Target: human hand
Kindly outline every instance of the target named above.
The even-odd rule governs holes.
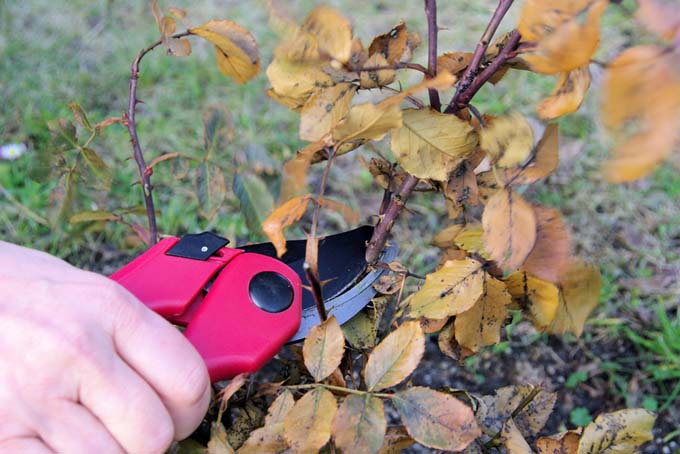
[[[178,330],[147,308],[121,286],[103,276],[80,270],[52,256],[0,241],[0,453],[92,453],[126,452],[139,453],[163,452],[175,440],[185,438],[197,427],[206,411],[210,397],[210,384],[206,366],[196,351]]]

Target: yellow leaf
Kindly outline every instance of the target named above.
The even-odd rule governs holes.
[[[214,44],[215,48],[218,67],[222,73],[232,77],[238,83],[244,83],[255,76],[258,72],[260,67],[259,51],[256,41],[250,32],[236,23],[229,20],[211,20],[198,27],[189,29],[190,33],[200,36]]]
[[[526,454],[533,453],[528,443],[524,438],[512,419],[508,419],[503,426],[501,433],[501,436],[504,441],[503,443],[507,451],[507,454]]]
[[[525,3],[518,29],[523,38],[528,41],[535,41],[538,46],[521,56],[529,65],[533,71],[546,74],[565,73],[587,65],[595,52],[599,43],[600,32],[599,27],[600,18],[608,4],[608,0],[591,0],[587,2],[579,0],[561,10],[555,3],[565,4],[570,2],[563,0],[556,2],[549,2],[542,0],[530,0]],[[584,9],[575,9],[574,5],[582,5]]]
[[[345,340],[341,329],[335,317],[331,316],[327,320],[311,329],[304,342],[303,347],[303,354],[305,366],[318,383],[330,375],[340,364],[344,351],[344,346]]]
[[[282,105],[296,112],[302,109],[307,100],[307,97],[291,97],[280,95],[271,88],[266,90],[266,94],[272,99]]]
[[[491,259],[496,261],[499,267],[505,271],[512,271],[517,269],[522,265],[534,246],[537,232],[535,215],[532,205],[527,202],[513,190],[509,188],[497,193],[490,199],[484,210],[482,218],[483,234],[485,249]]]
[[[468,160],[464,160],[450,175],[443,189],[444,197],[455,207],[463,208],[466,206],[475,205],[479,204],[477,180],[473,167]]]
[[[294,452],[316,452],[328,442],[331,433],[332,422],[337,409],[335,398],[331,392],[319,387],[307,393],[300,398],[286,416],[283,423],[284,427],[284,437]]]
[[[477,144],[477,136],[471,125],[455,116],[443,114],[430,109],[408,109],[403,111],[403,125],[391,132],[391,147],[399,163],[406,171],[419,178],[426,178],[444,181],[448,178],[449,173],[457,167],[464,158],[474,151]]]
[[[656,417],[652,412],[641,409],[627,409],[609,413],[601,414],[592,422],[585,427],[579,443],[578,454],[612,454],[637,452],[644,443],[653,439],[652,430]]]
[[[536,277],[550,282],[557,283],[563,270],[567,264],[570,257],[571,249],[570,236],[565,223],[558,211],[554,209],[540,206],[534,206],[537,225],[537,233],[536,242],[532,250],[522,266],[523,270]]]
[[[368,50],[369,56],[380,55],[385,58],[386,64],[394,64],[400,61],[407,48],[408,32],[406,24],[402,21],[391,29],[389,32],[376,36],[371,43]]]
[[[293,198],[276,209],[262,224],[262,228],[265,233],[272,242],[275,247],[279,257],[283,255],[286,251],[286,240],[283,234],[283,230],[298,221],[305,213],[311,199],[310,195],[306,195]]]
[[[289,390],[284,390],[272,403],[269,407],[268,412],[265,418],[265,425],[279,423],[283,423],[285,417],[295,404],[294,398],[292,394]]]
[[[547,328],[547,332],[555,334],[562,334],[570,332],[577,336],[581,335],[587,318],[597,304],[602,281],[599,269],[580,260],[573,260],[566,268],[560,279],[559,287],[561,291],[560,303],[554,319]]]
[[[364,370],[364,375],[368,391],[376,391],[396,385],[402,381],[415,370],[421,359],[425,348],[425,339],[420,324],[416,321],[406,321],[382,340],[370,354]]]
[[[413,387],[395,394],[392,401],[409,433],[418,442],[431,448],[453,451],[461,451],[481,434],[473,413],[471,409],[453,396],[424,387]]]
[[[591,82],[591,75],[587,65],[565,73],[561,74],[556,86],[550,96],[542,100],[536,107],[539,117],[544,120],[551,120],[577,111],[584,99]]]
[[[479,351],[482,347],[497,344],[500,340],[500,331],[507,314],[507,306],[512,301],[504,283],[484,273],[483,292],[472,308],[456,316],[454,328],[456,339],[458,343],[474,352]]]
[[[425,317],[433,319],[440,319],[462,313],[471,308],[482,294],[483,290],[484,271],[480,262],[469,258],[458,261],[448,261],[437,271],[426,276],[426,281],[422,288],[412,296],[409,311],[410,317]]]
[[[466,226],[463,224],[454,224],[447,227],[443,230],[437,233],[434,237],[432,241],[432,245],[443,249],[448,248],[454,245],[454,240],[461,231]]]
[[[509,292],[520,307],[529,311],[533,323],[538,329],[545,330],[555,318],[560,301],[560,296],[558,288],[553,284],[529,275],[524,272],[518,272],[510,275],[505,280]]]
[[[333,425],[333,434],[336,446],[344,452],[360,454],[377,453],[383,443],[387,425],[382,400],[367,393],[363,395],[350,394],[344,400],[336,413]]]
[[[250,433],[248,438],[238,450],[238,454],[255,454],[274,453],[279,454],[285,452],[288,448],[288,444],[285,439],[283,434],[284,426],[284,418],[293,407],[295,402],[291,392],[285,389],[274,401],[270,406],[265,421],[265,425]]]
[[[352,32],[352,27],[350,22],[341,13],[334,9],[323,5],[315,8],[308,16],[302,26],[302,30],[315,36],[318,40],[320,49],[334,59],[344,63],[348,62],[351,54]]]
[[[536,445],[539,454],[578,454],[578,446],[581,434],[581,428],[577,430],[571,430],[547,437],[541,437],[536,441]]]
[[[604,123],[609,129],[621,134],[628,122],[635,121],[636,132],[613,152],[614,157],[605,166],[605,175],[609,180],[619,182],[634,180],[647,174],[673,151],[680,137],[676,123],[680,113],[680,56],[666,52],[661,46],[635,46],[624,51],[611,62],[605,74],[602,105],[602,118]]]
[[[675,4],[661,0],[638,0],[638,8],[635,13],[635,17],[648,29],[660,37],[671,41],[678,33],[680,29],[680,8]]]
[[[437,72],[446,71],[459,78],[471,62],[473,54],[469,52],[455,52],[451,53],[446,53],[437,57]]]
[[[331,86],[333,83],[329,75],[324,72],[320,67],[316,66],[279,59],[274,59],[267,69],[266,73],[274,91],[277,95],[297,100],[300,99],[307,99],[319,88]]]
[[[335,127],[349,112],[351,100],[356,92],[356,86],[349,83],[340,83],[327,88],[321,89],[314,94],[308,99],[300,113],[300,138],[311,142],[318,141]]]
[[[505,172],[506,183],[516,185],[524,185],[533,183],[549,175],[558,167],[559,161],[559,139],[558,124],[554,123],[547,126],[541,139],[535,148],[530,161],[516,169],[507,169]],[[482,199],[488,194],[492,194],[496,192],[498,188],[492,172],[487,172],[478,175],[478,186]]]
[[[369,140],[380,140],[392,129],[401,126],[402,122],[402,114],[398,105],[388,105],[381,103],[376,105],[371,103],[365,103],[356,105],[351,107],[347,116],[332,132],[332,137],[336,144],[337,149],[343,144],[356,141],[363,142]]]
[[[378,88],[379,87],[385,86],[393,82],[396,76],[396,70],[392,69],[384,69],[386,70],[372,71],[360,71],[360,87],[364,89]],[[388,67],[388,62],[382,54],[376,53],[367,59],[363,66],[367,68],[372,67]]]
[[[489,156],[493,162],[502,167],[512,167],[521,164],[529,157],[533,148],[534,138],[532,129],[527,120],[520,114],[515,112],[509,115],[501,117],[496,117],[489,122],[487,127],[482,128],[480,132],[480,146]]]

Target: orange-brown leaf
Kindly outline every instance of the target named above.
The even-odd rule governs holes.
[[[537,231],[536,244],[522,266],[522,269],[530,274],[550,282],[557,283],[562,272],[569,260],[571,251],[570,235],[560,213],[555,209],[539,206],[533,206],[536,215]]]
[[[262,224],[262,229],[272,242],[276,249],[279,256],[282,256],[286,251],[286,240],[283,231],[299,220],[305,213],[311,199],[310,195],[305,195],[291,199],[276,209]]]
[[[538,450],[538,454],[578,454],[578,448],[581,432],[580,428],[577,430],[573,430],[546,437],[540,437],[536,442],[536,446]]]
[[[392,69],[385,69],[381,70],[376,70],[360,71],[360,87],[364,89],[376,88],[385,86],[393,82],[396,76],[396,70]],[[380,53],[375,53],[366,60],[363,66],[367,68],[381,68],[389,66],[387,59]]]
[[[421,359],[425,348],[425,339],[418,321],[407,321],[392,332],[379,344],[375,348],[369,357],[364,370],[366,384],[368,391],[376,391],[396,385],[402,381],[415,370]]]
[[[565,73],[561,74],[555,88],[549,97],[542,100],[536,107],[539,117],[544,120],[551,120],[577,111],[584,99],[591,82],[591,75],[587,65]]]
[[[468,52],[454,52],[452,53],[447,53],[440,55],[437,59],[437,68],[438,72],[447,71],[455,76],[459,78],[470,63],[472,59],[472,53]]]
[[[506,271],[512,271],[517,269],[522,265],[534,246],[536,239],[536,219],[533,207],[513,190],[508,188],[495,194],[489,201],[485,208],[482,219],[485,249],[491,259],[496,261],[501,268]]]
[[[371,43],[368,50],[369,56],[380,54],[385,58],[387,64],[394,64],[400,61],[405,52],[408,38],[408,31],[405,23],[403,21],[393,27],[389,32],[376,36]]]
[[[559,135],[557,122],[547,125],[547,126],[541,139],[534,149],[533,155],[530,161],[516,169],[508,169],[505,173],[506,183],[516,185],[524,185],[533,183],[548,176],[558,167],[559,161]],[[492,172],[487,172],[478,175],[478,185],[482,199],[489,193],[493,194],[497,189],[497,185]]]
[[[281,185],[279,203],[284,203],[297,196],[307,193],[307,173],[316,156],[323,148],[323,143],[319,142],[315,142],[308,145],[303,149],[298,151],[295,157],[284,164],[281,179]]]

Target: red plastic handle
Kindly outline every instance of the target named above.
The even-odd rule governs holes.
[[[186,325],[185,335],[205,360],[212,381],[226,379],[243,372],[254,372],[275,355],[297,330],[301,320],[302,285],[297,274],[284,263],[270,257],[223,247],[205,261],[167,255],[167,251],[177,243],[178,238],[166,238],[109,277],[125,287],[147,306],[174,323]],[[276,298],[279,287],[271,287],[263,276],[274,280],[285,287],[281,295],[286,301],[276,307],[277,312],[253,299],[259,289]],[[215,281],[205,297],[203,290],[208,282],[217,275]]]

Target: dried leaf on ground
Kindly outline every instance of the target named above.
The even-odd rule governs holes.
[[[532,151],[534,143],[534,137],[532,128],[524,116],[516,112],[509,115],[494,118],[488,122],[488,125],[480,130],[480,146],[488,155],[495,164],[501,167],[512,167],[523,163],[530,155]]]
[[[377,54],[382,55],[385,59],[387,64],[394,64],[399,62],[407,49],[408,32],[406,24],[403,21],[393,27],[389,32],[376,36],[371,43],[368,50],[369,56]]]
[[[530,161],[516,169],[507,169],[505,173],[506,183],[514,185],[524,185],[533,183],[548,176],[557,169],[559,162],[559,132],[557,123],[553,123],[546,126],[543,136],[534,149],[533,154]],[[493,195],[497,190],[498,185],[492,172],[486,172],[478,175],[478,185],[481,198],[483,202],[487,194]]]
[[[470,258],[457,261],[448,261],[437,271],[426,276],[426,281],[422,288],[414,294],[410,302],[409,311],[409,317],[425,317],[433,319],[440,319],[459,314],[466,311],[472,307],[481,295],[483,291],[484,271],[480,262]]]
[[[565,73],[561,74],[555,88],[549,97],[542,100],[536,107],[538,113],[540,118],[545,121],[551,120],[574,112],[578,110],[584,99],[591,82],[590,70],[587,65]]]
[[[532,453],[531,448],[515,424],[512,418],[506,421],[501,430],[501,436],[503,440],[503,444],[507,450],[507,454],[527,454]]]
[[[325,321],[311,329],[304,342],[303,347],[303,352],[305,365],[315,381],[319,382],[327,377],[339,366],[343,356],[345,339],[335,316],[331,316]]]
[[[653,439],[652,429],[656,418],[655,414],[649,411],[641,409],[626,409],[610,413],[601,414],[592,422],[585,427],[579,443],[578,454],[608,454],[636,452],[644,443]]]
[[[483,396],[476,414],[477,419],[485,433],[492,435],[500,431],[508,420],[512,419],[515,427],[523,437],[531,437],[537,435],[546,423],[552,411],[558,394],[549,392],[531,385],[504,386],[496,390],[495,394]]]
[[[295,452],[315,452],[325,445],[330,437],[332,424],[337,409],[335,398],[331,392],[319,387],[307,393],[300,398],[286,416],[284,420],[284,437]]]
[[[605,0],[558,0],[554,1],[528,0],[522,10],[518,30],[525,41],[536,43],[536,47],[521,56],[527,62],[533,71],[546,74],[565,73],[587,65],[598,47],[600,36],[599,21],[609,2]]]
[[[389,427],[385,435],[383,444],[378,454],[401,454],[404,449],[414,444],[414,441],[403,426],[397,427]]]
[[[474,352],[479,351],[481,347],[493,345],[500,341],[500,331],[507,314],[507,306],[511,301],[511,296],[507,291],[504,283],[484,273],[483,292],[472,308],[456,316],[455,321],[455,334],[458,344]]]
[[[518,272],[512,274],[505,279],[508,290],[512,296],[514,301],[524,310],[528,311],[535,326],[541,330],[545,330],[555,318],[560,301],[560,294],[556,285],[554,284],[529,275],[524,272]]]
[[[387,425],[382,400],[367,393],[362,395],[351,394],[346,397],[338,409],[333,424],[332,431],[336,446],[344,452],[362,454],[369,454],[378,452],[383,443]]]
[[[538,450],[538,454],[578,454],[578,447],[581,434],[581,427],[577,430],[572,430],[546,437],[540,437],[535,443]]]
[[[604,171],[605,175],[610,181],[619,182],[631,181],[643,177],[649,173],[672,152],[680,139],[677,126],[677,120],[680,115],[680,55],[666,52],[664,47],[648,45],[641,45],[626,50],[620,54],[608,65],[603,84],[602,119],[605,126],[620,136],[624,136],[628,124],[634,121],[636,127],[632,134],[619,140],[620,144],[613,152],[613,158],[605,164]]]
[[[408,109],[403,111],[403,125],[391,132],[391,148],[401,166],[408,172],[417,177],[445,181],[450,173],[459,165],[461,161],[473,151],[477,144],[477,136],[471,125],[455,116],[443,114],[430,109]]]
[[[259,72],[260,64],[259,51],[255,39],[250,32],[233,21],[223,19],[209,21],[198,27],[189,29],[190,33],[200,36],[214,44],[215,48],[218,67],[221,72],[233,78],[238,83],[244,83],[252,78]]]
[[[289,390],[284,390],[272,403],[269,407],[265,420],[265,424],[283,423],[285,417],[295,404],[294,398],[292,394]]]
[[[220,404],[219,409],[220,413],[222,413],[226,410],[228,402],[231,397],[235,393],[247,382],[248,378],[248,373],[241,373],[234,377],[225,388],[223,388],[220,392],[218,396]]]
[[[340,83],[330,87],[321,89],[312,95],[305,104],[300,113],[300,122],[299,135],[301,139],[313,142],[319,140],[333,129],[349,112],[351,101],[356,91],[356,86],[350,83]]]
[[[395,394],[392,401],[409,433],[418,442],[431,448],[455,451],[462,450],[481,434],[473,413],[469,407],[451,395],[423,387],[413,387]]]
[[[574,259],[566,267],[560,279],[560,302],[553,320],[545,331],[555,334],[562,334],[570,332],[577,336],[581,335],[587,318],[597,305],[602,281],[599,269],[580,260]]]
[[[211,424],[210,439],[207,446],[207,454],[232,454],[235,452],[233,448],[230,444],[227,438],[227,433],[222,423],[213,421]]]
[[[484,210],[482,218],[485,249],[491,259],[496,261],[499,267],[506,271],[514,271],[522,265],[534,246],[537,234],[536,217],[532,205],[527,202],[512,189],[508,188],[495,194],[488,202]]]
[[[557,283],[561,274],[570,259],[571,247],[570,235],[560,213],[556,209],[539,206],[534,206],[537,226],[537,235],[535,245],[522,266],[522,270],[532,275],[549,282]]]
[[[420,324],[416,321],[406,321],[382,340],[371,353],[366,363],[364,374],[366,384],[368,391],[376,391],[396,385],[402,381],[415,370],[423,355],[425,347],[425,339]]]
[[[345,64],[349,59],[351,54],[352,32],[352,26],[349,20],[346,18],[337,10],[327,6],[322,5],[316,7],[308,16],[301,27],[304,32],[308,32],[316,37],[318,41],[320,50],[327,54],[332,58]]]

